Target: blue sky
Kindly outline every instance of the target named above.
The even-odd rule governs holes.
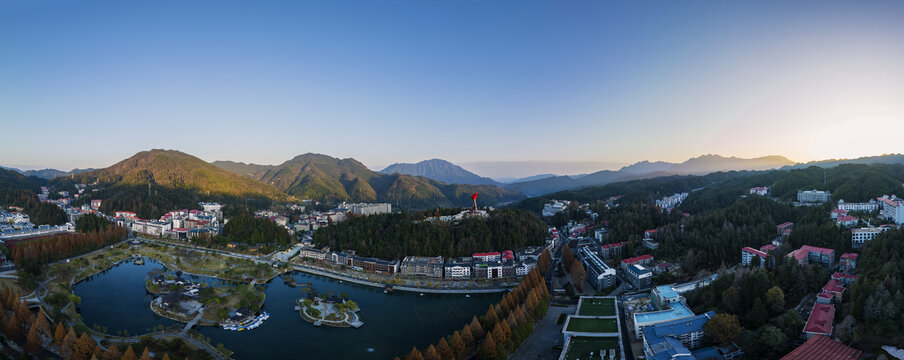
[[[621,164],[647,159],[677,161],[708,153],[749,157],[780,154],[797,161],[901,152],[900,142],[878,140],[877,134],[904,130],[904,2],[801,1],[700,2],[526,1],[99,1],[61,2],[16,0],[0,2],[0,165],[44,168],[103,167],[149,148],[178,149],[208,160],[229,160],[273,164],[307,151],[355,158],[376,169],[391,163],[441,158],[456,162],[519,161],[558,161]]]

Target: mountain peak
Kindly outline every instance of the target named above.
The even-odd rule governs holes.
[[[398,173],[408,175],[421,176],[438,181],[449,183],[480,185],[500,185],[495,181],[486,177],[482,177],[448,161],[441,159],[435,158],[414,163],[395,163],[380,171],[381,173],[388,174]]]

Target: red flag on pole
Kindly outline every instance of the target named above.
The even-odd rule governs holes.
[[[472,200],[476,200],[476,199],[478,195],[479,194],[475,192],[475,193],[471,195]]]

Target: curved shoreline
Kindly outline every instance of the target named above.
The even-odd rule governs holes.
[[[503,292],[509,290],[505,288],[477,289],[440,289],[422,288],[403,286],[393,286],[393,290],[421,293],[444,294],[478,294]],[[293,263],[293,269],[299,271],[303,272],[358,284],[381,288],[385,288],[385,284],[375,282],[367,280],[359,279],[311,268],[304,267]]]

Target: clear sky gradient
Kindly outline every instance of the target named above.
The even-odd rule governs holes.
[[[628,163],[646,159],[677,161],[708,153],[745,157],[779,154],[798,161],[900,152],[904,119],[904,2],[800,1],[453,1],[9,1],[0,4],[0,165],[39,168],[105,167],[147,148],[177,149],[206,159],[276,164],[306,151],[355,158],[376,169],[391,163],[441,158],[456,162],[507,161],[552,161]]]

